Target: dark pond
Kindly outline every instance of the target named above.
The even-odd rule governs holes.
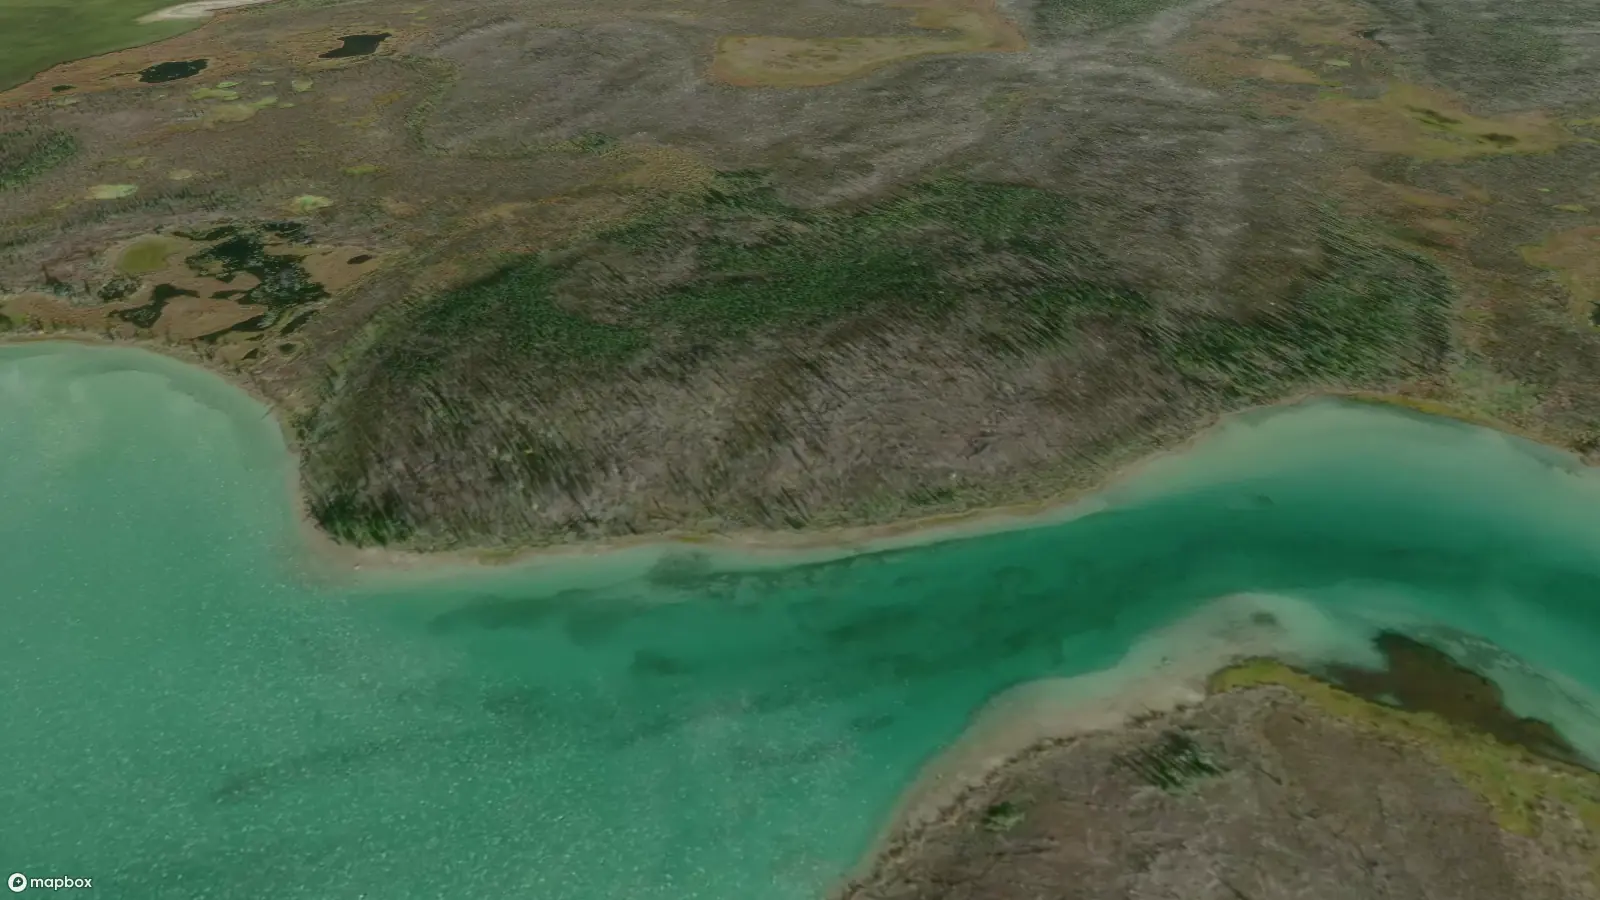
[[[156,285],[147,304],[136,308],[113,311],[110,316],[130,323],[140,328],[152,328],[160,317],[165,306],[171,299],[184,296],[193,297],[198,295],[195,291],[178,288],[173,285],[164,283]]]
[[[194,76],[206,68],[209,60],[203,59],[198,60],[178,61],[160,63],[149,67],[140,72],[140,81],[146,83],[157,83],[173,81]]]
[[[374,52],[382,42],[392,36],[388,32],[378,34],[365,34],[344,36],[340,38],[343,46],[319,55],[324,59],[334,59],[351,57],[370,54]]]

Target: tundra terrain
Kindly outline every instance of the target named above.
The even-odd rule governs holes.
[[[203,356],[273,400],[292,427],[311,515],[340,541],[421,549],[511,547],[608,537],[885,523],[1061,495],[1099,482],[1117,465],[1187,437],[1222,413],[1315,391],[1372,395],[1496,424],[1590,455],[1600,448],[1600,0],[1536,0],[1498,7],[1471,0],[928,0],[786,3],[283,0],[220,13],[167,40],[59,64],[0,94],[0,326],[17,333],[87,333],[166,343]]]

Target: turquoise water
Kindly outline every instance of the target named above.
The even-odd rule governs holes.
[[[38,345],[0,348],[0,800],[0,871],[93,878],[99,898],[535,898],[543,900],[794,900],[820,897],[868,845],[922,765],[963,732],[984,702],[1019,683],[1107,670],[1141,676],[1202,632],[1225,641],[1243,609],[1272,608],[1285,653],[1358,656],[1373,629],[1394,626],[1434,639],[1501,676],[1518,711],[1555,717],[1591,753],[1600,747],[1589,718],[1590,687],[1600,686],[1600,481],[1553,452],[1471,426],[1327,401],[1242,419],[1111,489],[1076,519],[955,541],[804,564],[631,553],[443,579],[336,579],[310,568],[290,511],[283,445],[263,408],[208,374],[133,350]]]

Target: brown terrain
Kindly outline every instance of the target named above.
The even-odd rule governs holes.
[[[1547,725],[1526,723],[1535,746],[1488,737],[1473,725],[1514,718],[1501,707],[1498,690],[1424,645],[1387,635],[1391,672],[1365,674],[1368,688],[1383,680],[1409,684],[1419,706],[1403,709],[1347,693],[1275,663],[1250,662],[1217,674],[1207,700],[1183,711],[1148,718],[1128,730],[1047,742],[1018,755],[938,817],[892,837],[871,869],[841,891],[841,900],[1034,900],[1038,898],[1184,898],[1188,900],[1423,900],[1571,900],[1600,896],[1600,775],[1544,756]]]
[[[1224,412],[1311,392],[1362,392],[1496,424],[1590,455],[1600,447],[1600,345],[1591,308],[1600,296],[1600,1],[1536,0],[1495,8],[1470,0],[1103,0],[727,3],[306,0],[234,10],[167,42],[61,65],[0,96],[0,326],[21,334],[86,332],[194,350],[277,403],[301,452],[310,513],[340,540],[427,549],[527,545],[612,536],[881,523],[1052,496],[1094,484],[1123,462],[1183,438]],[[349,35],[386,35],[368,55],[336,54]],[[204,59],[204,69],[149,81],[149,67]]]

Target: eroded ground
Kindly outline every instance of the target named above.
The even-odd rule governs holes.
[[[1600,2],[1539,0],[1501,9],[1466,0],[1208,0],[733,4],[317,1],[230,11],[170,41],[61,65],[0,96],[0,325],[20,331],[67,329],[190,343],[277,400],[294,423],[313,515],[340,539],[422,547],[516,545],[630,534],[873,523],[1048,496],[1092,484],[1121,463],[1189,434],[1219,413],[1316,389],[1372,392],[1505,425],[1588,454],[1600,449],[1600,272]]]
[[[1396,898],[1567,900],[1600,896],[1595,875],[1600,874],[1600,777],[1588,769],[1545,758],[1571,754],[1549,726],[1523,719],[1510,744],[1488,736],[1474,725],[1517,721],[1500,704],[1499,689],[1449,663],[1445,655],[1391,634],[1388,673],[1343,671],[1359,691],[1378,690],[1385,703],[1367,700],[1275,663],[1259,661],[1224,670],[1212,678],[1212,696],[1192,709],[1147,720],[1125,731],[1101,733],[1037,746],[998,769],[940,817],[892,839],[874,869],[840,892],[842,900],[1022,900],[1051,895],[1079,898],[1182,897],[1198,900],[1366,900]],[[1402,684],[1412,704],[1399,705],[1389,691]],[[1470,684],[1467,699],[1453,692]]]

